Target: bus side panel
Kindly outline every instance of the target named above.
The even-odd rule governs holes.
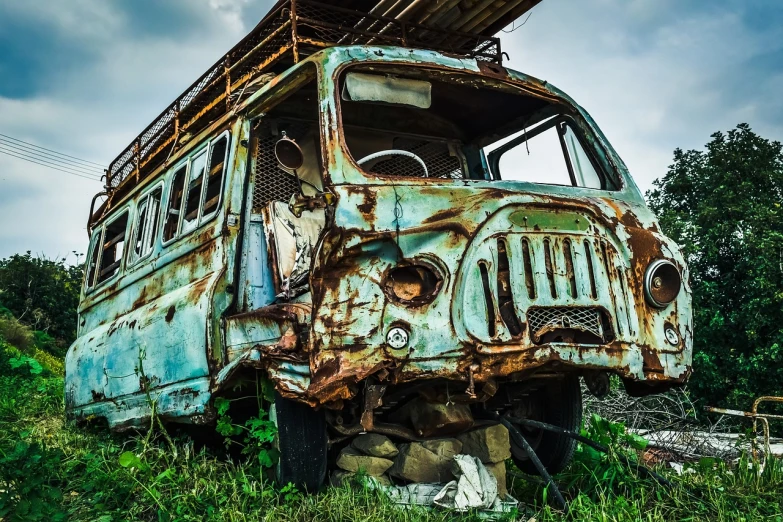
[[[89,414],[107,417],[113,425],[120,410],[133,410],[134,396],[149,392],[156,397],[174,392],[170,385],[209,376],[209,368],[205,346],[208,334],[206,318],[210,315],[211,297],[223,271],[215,271],[200,279],[161,296],[114,321],[98,328],[77,340],[72,347],[67,362],[66,371],[69,376],[66,390],[69,409],[78,416],[83,416],[80,410],[90,403]],[[160,414],[170,417],[182,417],[186,406],[192,406],[187,400],[171,403],[172,411],[165,411],[159,403],[157,409]],[[126,412],[123,417],[144,418],[148,413],[144,411]],[[143,401],[136,407],[148,410],[150,405]]]

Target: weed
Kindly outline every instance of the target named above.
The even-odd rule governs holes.
[[[274,446],[275,439],[277,435],[277,428],[274,422],[269,419],[268,407],[264,407],[265,402],[270,403],[269,399],[265,399],[258,386],[256,397],[258,407],[257,414],[248,419],[242,424],[236,424],[228,414],[231,402],[228,398],[220,397],[216,398],[214,402],[218,415],[216,431],[225,438],[226,445],[241,444],[243,455],[255,456],[261,468],[271,468],[276,464],[280,454]]]

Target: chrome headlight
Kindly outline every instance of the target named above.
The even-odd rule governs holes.
[[[644,289],[647,303],[656,308],[664,308],[675,300],[680,291],[682,283],[681,275],[677,267],[671,261],[660,259],[651,263],[647,269],[644,280]]]

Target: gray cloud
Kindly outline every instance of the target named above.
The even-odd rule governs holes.
[[[683,2],[675,0],[587,0],[581,1],[545,0],[535,9],[528,23],[511,34],[501,34],[504,48],[511,56],[508,66],[548,80],[569,93],[592,114],[628,164],[643,190],[667,170],[674,147],[701,148],[713,131],[726,130],[745,120],[765,136],[781,139],[783,129],[783,2],[752,0],[718,0],[714,2]],[[69,0],[67,6],[58,2],[0,0],[0,132],[92,161],[108,164],[154,117],[262,18],[274,0]],[[86,250],[85,220],[90,201],[101,185],[0,155],[0,257],[27,250],[53,255]]]
[[[665,174],[675,148],[701,148],[714,131],[730,129],[740,122],[748,122],[761,134],[779,140],[783,135],[783,98],[773,93],[780,92],[783,64],[779,58],[783,49],[783,11],[770,2],[727,0],[703,2],[592,0],[585,2],[543,2],[535,8],[529,22],[510,35],[503,35],[506,49],[511,52],[511,66],[550,81],[570,94],[591,113],[630,168],[642,190],[649,188],[653,180]],[[766,17],[777,18],[778,24],[768,23]]]

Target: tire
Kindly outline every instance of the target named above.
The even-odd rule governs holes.
[[[275,473],[276,482],[282,486],[292,482],[298,489],[312,493],[317,492],[323,484],[327,473],[327,432],[324,412],[314,410],[308,405],[284,398],[276,392],[273,419],[277,426],[277,448],[280,454]]]
[[[579,432],[582,421],[582,395],[578,376],[567,375],[562,379],[550,384],[541,389],[531,396],[530,401],[537,401],[540,406],[536,415],[528,417],[571,431]],[[550,474],[558,473],[566,468],[572,459],[578,442],[569,437],[541,430],[520,430],[533,448],[541,462]],[[512,440],[511,447],[514,463],[525,473],[537,475],[538,472],[521,447],[515,445]]]

